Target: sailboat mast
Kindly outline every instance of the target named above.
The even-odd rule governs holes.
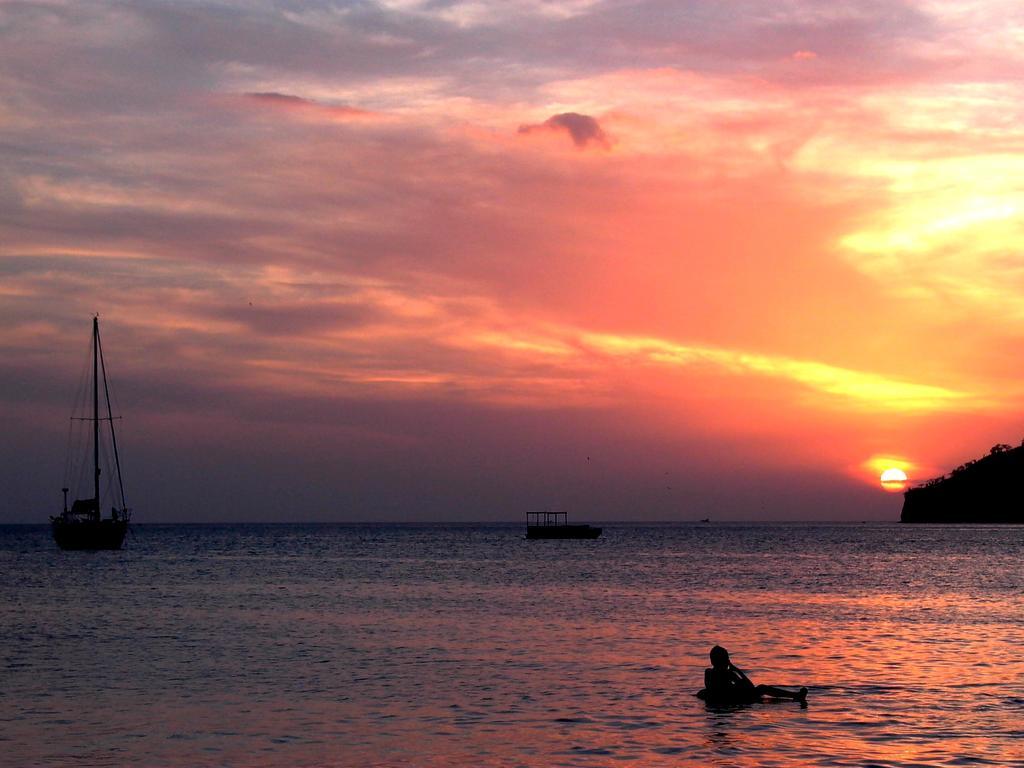
[[[99,358],[104,388],[104,397],[107,408],[107,420],[110,426],[111,441],[113,452],[114,462],[120,494],[120,502],[122,514],[126,513],[127,507],[125,497],[116,438],[116,433],[114,427],[114,418],[112,414],[112,408],[105,368],[105,361],[101,341],[99,347]]]
[[[98,329],[98,316],[94,316],[93,329],[93,434],[94,460],[94,488],[95,510],[94,515],[96,519],[100,519],[100,480],[99,447],[98,363],[99,334]]]

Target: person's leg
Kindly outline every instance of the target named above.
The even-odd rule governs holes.
[[[755,689],[757,696],[770,696],[776,698],[784,698],[802,701],[806,698],[807,692],[807,688],[801,688],[799,692],[795,692],[771,686],[763,685],[758,685]]]

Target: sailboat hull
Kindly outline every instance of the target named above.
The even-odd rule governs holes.
[[[53,538],[61,550],[117,550],[121,548],[127,531],[128,521],[111,519],[93,520],[68,520],[61,517],[51,518]]]

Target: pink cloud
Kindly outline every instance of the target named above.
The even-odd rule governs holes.
[[[373,116],[373,112],[345,105],[329,105],[294,95],[275,92],[251,92],[243,94],[245,99],[269,109],[276,109],[298,113],[314,117],[321,116],[333,119],[358,119]]]

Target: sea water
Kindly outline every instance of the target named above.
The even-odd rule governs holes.
[[[523,526],[405,525],[135,526],[123,552],[59,552],[43,526],[0,527],[0,763],[12,766],[406,766],[810,765],[863,766],[1024,765],[1024,528],[873,525],[609,525],[597,541],[526,541]],[[757,683],[809,687],[807,707],[787,700],[716,710],[696,698],[711,645],[722,644]]]

